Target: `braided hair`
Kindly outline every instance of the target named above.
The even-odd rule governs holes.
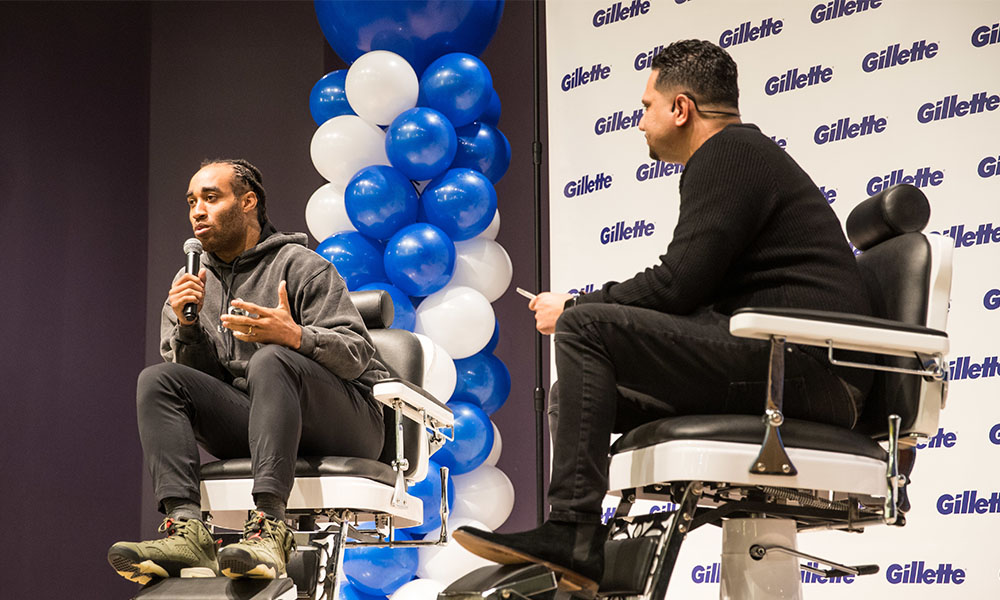
[[[262,228],[267,221],[266,208],[266,192],[262,185],[262,177],[259,169],[245,159],[214,159],[212,160],[204,160],[201,165],[202,168],[215,164],[223,164],[230,165],[233,170],[232,188],[235,196],[239,197],[251,191],[257,196],[257,216],[258,222]]]

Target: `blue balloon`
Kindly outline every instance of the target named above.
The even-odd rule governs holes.
[[[426,296],[443,288],[450,280],[454,271],[456,256],[454,243],[445,232],[429,223],[416,223],[403,228],[392,237],[387,244],[384,257],[384,269],[391,283],[409,296]]]
[[[469,168],[484,174],[492,183],[496,184],[508,170],[511,158],[511,150],[510,145],[506,138],[500,131],[489,125],[480,122],[476,122],[456,129],[458,145],[455,159],[450,168]]]
[[[355,114],[347,99],[345,85],[347,69],[341,69],[327,74],[317,81],[310,94],[309,100],[310,112],[317,125],[321,125],[331,118],[342,115],[351,115]]]
[[[359,232],[369,237],[382,240],[388,239],[399,229],[416,221],[419,198],[412,183],[396,169],[382,165],[372,165],[364,168],[357,172],[346,186],[344,197],[346,210],[348,216]]]
[[[501,113],[501,102],[498,94],[494,89],[492,93],[490,101],[482,115],[480,116],[479,121],[497,128]]]
[[[454,475],[470,472],[482,464],[491,452],[494,441],[494,433],[492,423],[486,413],[479,407],[466,402],[450,401],[448,405],[454,413],[454,440],[448,441],[437,451],[432,456],[440,465],[448,467]]]
[[[440,508],[441,496],[440,467],[435,461],[429,459],[427,476],[421,481],[410,486],[407,491],[411,495],[420,499],[423,505],[423,523],[417,526],[409,527],[402,530],[409,533],[423,535],[435,530],[441,526]],[[447,478],[448,486],[447,502],[450,510],[454,502],[455,493],[450,473]]]
[[[469,357],[454,360],[457,372],[457,385],[449,403],[455,400],[477,405],[488,415],[492,414],[506,402],[511,388],[511,379],[509,371],[502,361],[490,353],[482,351]]]
[[[386,280],[386,275],[383,261],[384,245],[355,231],[344,231],[332,235],[318,245],[316,252],[332,263],[351,292],[368,283]]]
[[[433,62],[422,75],[419,84],[420,98],[417,104],[432,108],[444,114],[455,127],[466,125],[480,118],[490,103],[493,91],[493,82],[489,70],[478,58],[469,54],[457,52],[442,56]]]
[[[468,240],[483,232],[493,220],[497,207],[497,197],[493,185],[485,175],[471,169],[459,168],[449,170],[429,183],[421,196],[420,201],[427,222],[439,227],[454,241]]]
[[[390,595],[414,577],[418,566],[418,548],[357,547],[345,549],[343,568],[349,583],[365,594],[386,596]],[[400,540],[408,540],[413,538],[397,529],[395,539]]]
[[[499,323],[498,319],[495,319],[495,327],[492,336],[489,341],[486,345],[481,352],[490,353],[494,353],[499,341]]]
[[[386,595],[372,595],[362,592],[348,582],[345,581],[341,583],[340,588],[339,600],[386,600]]]
[[[396,287],[388,283],[382,282],[376,282],[360,286],[358,290],[365,290],[380,289],[388,292],[392,300],[394,308],[394,318],[390,328],[403,329],[412,332],[415,325],[415,309],[409,297]]]
[[[416,107],[403,112],[393,120],[386,132],[385,145],[387,156],[391,164],[407,177],[414,180],[424,180],[433,178],[445,171],[454,159],[457,149],[457,139],[454,128],[447,118],[438,111],[423,107]]]
[[[478,56],[487,46],[496,30],[503,12],[504,0],[451,0],[447,2],[403,2],[396,0],[315,0],[315,7],[319,23],[324,35],[335,52],[347,63],[352,63],[363,54],[372,50],[389,50],[405,58],[417,74],[421,74],[433,60],[449,52],[466,52]]]

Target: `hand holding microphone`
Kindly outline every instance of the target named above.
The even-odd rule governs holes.
[[[185,243],[183,248],[187,257],[185,273],[173,283],[168,295],[168,301],[181,324],[188,325],[193,324],[197,319],[204,298],[205,270],[200,267],[200,255],[202,251],[202,243],[195,238],[190,238]]]

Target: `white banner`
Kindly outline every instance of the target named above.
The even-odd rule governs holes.
[[[669,243],[676,220],[680,166],[650,161],[638,123],[650,59],[665,45],[677,39],[706,39],[725,47],[739,64],[742,120],[757,125],[795,158],[823,191],[842,221],[856,204],[887,186],[906,181],[924,189],[933,209],[929,229],[955,237],[956,250],[949,332],[952,338],[950,398],[937,436],[920,452],[910,491],[913,507],[903,528],[872,527],[861,536],[836,532],[802,534],[800,549],[847,564],[878,563],[882,568],[878,575],[831,581],[804,574],[804,592],[808,598],[842,598],[846,592],[858,598],[1000,598],[1000,556],[989,549],[1000,532],[1000,371],[996,342],[1000,321],[1000,139],[1000,2],[989,0],[837,0],[825,2],[700,0],[550,0],[546,2],[552,291],[590,292],[609,279],[621,280],[656,262]],[[673,575],[667,598],[717,598],[720,531],[706,526],[688,537]]]

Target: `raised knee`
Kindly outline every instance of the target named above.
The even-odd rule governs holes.
[[[175,380],[174,374],[189,367],[171,362],[165,362],[146,367],[140,373],[137,379],[136,401],[139,408],[151,401],[163,397],[162,391],[170,388],[171,382]]]
[[[582,329],[583,325],[593,320],[595,312],[599,311],[606,305],[600,304],[581,304],[563,312],[557,321],[555,332],[572,333],[578,332]]]
[[[267,344],[258,349],[249,360],[247,368],[247,378],[250,379],[256,376],[266,376],[266,374],[273,374],[276,370],[287,371],[292,369],[296,361],[301,355],[286,347],[275,344]]]

